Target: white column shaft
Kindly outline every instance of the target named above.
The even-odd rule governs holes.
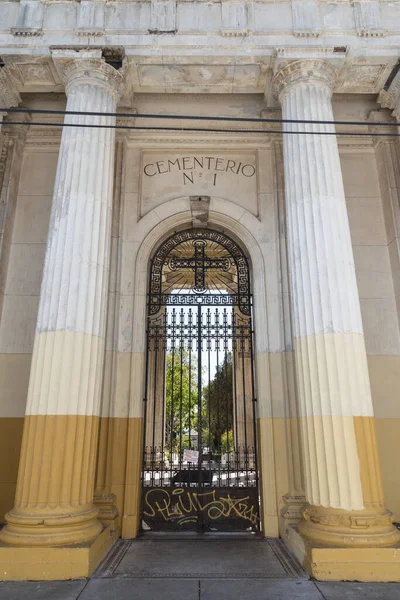
[[[26,414],[54,414],[99,415],[101,357],[104,352],[105,325],[111,232],[112,188],[114,161],[115,129],[94,127],[115,125],[116,116],[66,115],[62,137],[54,191],[36,332],[34,354]],[[115,112],[117,99],[117,72],[104,63],[88,65],[86,70],[78,64],[69,70],[67,85],[67,111]]]
[[[333,125],[321,125],[285,123],[282,129],[291,132],[283,136],[290,279],[293,310],[294,345],[296,358],[305,456],[307,499],[311,504],[350,510],[363,508],[363,498],[353,417],[373,415],[360,308],[350,234],[337,141]],[[324,63],[311,71],[300,67],[307,73],[289,73],[280,91],[283,119],[333,121],[330,83],[326,80],[331,74]],[[321,132],[327,135],[298,134],[305,131]]]

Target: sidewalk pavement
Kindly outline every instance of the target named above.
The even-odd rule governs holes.
[[[190,580],[159,579],[155,580],[101,579],[47,582],[0,582],[0,600],[7,600],[304,600],[400,600],[400,584],[394,583],[318,582],[299,580],[245,580],[241,579],[219,580],[208,579]]]
[[[0,582],[0,600],[400,600],[400,583],[317,582],[312,580],[289,552],[281,540],[260,538],[254,539],[236,537],[222,538],[203,537],[182,539],[167,537],[146,537],[132,541],[121,540],[116,544],[91,578],[87,580],[42,582]]]

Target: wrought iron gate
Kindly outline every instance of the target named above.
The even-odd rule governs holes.
[[[250,282],[248,264],[241,250],[230,238],[216,231],[195,229],[175,234],[160,247],[151,264],[148,306],[145,417],[142,484],[142,529],[147,530],[179,530],[212,531],[257,530],[259,525],[257,461]]]

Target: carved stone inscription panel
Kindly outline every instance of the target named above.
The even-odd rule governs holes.
[[[256,215],[258,214],[257,191],[258,169],[256,152],[225,152],[201,150],[188,150],[183,152],[157,151],[159,152],[144,151],[141,156],[141,212],[142,216],[163,202],[182,196],[190,196],[203,195],[228,199],[244,207]]]

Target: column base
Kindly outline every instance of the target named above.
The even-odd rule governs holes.
[[[13,509],[5,516],[7,524],[0,532],[0,541],[8,545],[38,547],[45,546],[50,547],[89,542],[101,533],[103,526],[98,519],[98,509],[93,507],[83,512],[75,513],[72,510],[69,514],[66,508],[66,514],[51,515],[51,509],[45,514],[40,512],[34,513],[20,513]]]
[[[113,520],[117,517],[119,513],[115,503],[116,498],[115,494],[107,494],[109,495],[94,496],[94,504],[97,508],[99,512],[98,518],[101,522],[106,523]]]
[[[89,577],[94,571],[120,536],[119,517],[101,529],[100,534],[91,542],[55,548],[43,547],[21,547],[10,546],[0,543],[0,579],[7,581],[16,581],[31,580],[35,581],[80,579]]]
[[[299,522],[302,516],[303,509],[306,503],[306,499],[304,495],[300,495],[286,494],[283,498],[285,505],[281,510],[281,516],[289,523]]]
[[[280,530],[281,536],[286,542],[286,539],[288,528],[291,524],[297,525],[301,519],[303,510],[306,503],[306,499],[304,495],[286,494],[283,498],[285,504],[284,505],[280,512]]]
[[[311,541],[300,535],[297,526],[291,525],[288,529],[288,536],[284,541],[302,565],[317,581],[351,581],[374,582],[400,582],[400,543],[389,547],[378,547],[358,548],[325,546]]]
[[[393,525],[391,513],[384,508],[369,508],[358,511],[348,511],[318,506],[307,505],[303,511],[303,517],[298,526],[299,533],[305,538],[313,542],[332,546],[362,548],[373,548],[389,546],[400,544],[400,531]]]

